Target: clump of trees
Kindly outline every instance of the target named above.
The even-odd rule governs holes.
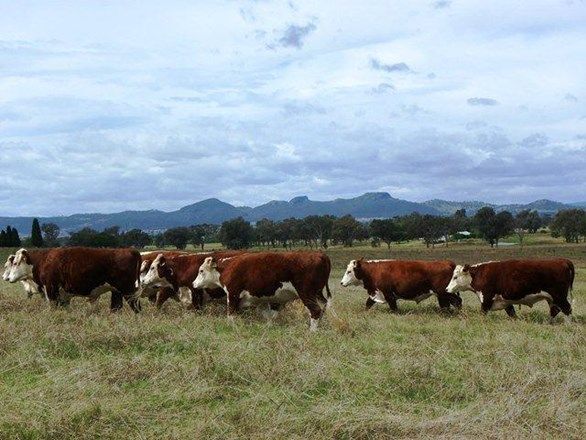
[[[68,240],[60,237],[60,229],[56,224],[48,223],[42,225],[34,218],[30,237],[25,244],[37,247],[48,246],[57,246],[62,242],[70,246],[109,247],[131,247],[142,248],[149,245],[154,245],[160,248],[168,246],[184,249],[189,245],[203,249],[205,243],[220,243],[227,248],[243,249],[255,246],[271,248],[290,248],[301,245],[311,248],[326,248],[330,245],[352,246],[357,242],[369,240],[374,247],[385,243],[389,249],[393,243],[419,239],[432,248],[439,242],[445,243],[467,237],[478,237],[483,239],[492,247],[497,247],[502,238],[515,233],[522,245],[526,235],[535,233],[544,226],[550,225],[552,235],[564,237],[567,242],[578,242],[586,237],[586,212],[581,209],[572,209],[558,212],[554,218],[539,215],[537,211],[523,210],[514,215],[507,211],[496,212],[492,207],[483,207],[477,211],[473,217],[469,217],[464,209],[459,210],[449,217],[426,215],[416,213],[394,218],[360,221],[349,215],[338,217],[313,215],[302,219],[292,218],[276,221],[264,218],[253,225],[241,217],[226,221],[220,225],[205,224],[171,228],[161,233],[152,235],[139,229],[121,232],[117,225],[99,231],[87,227],[71,234]],[[17,231],[9,226],[0,233],[0,246],[21,246]]]
[[[121,233],[119,226],[113,226],[100,231],[90,228],[84,228],[74,233],[72,233],[67,242],[68,246],[104,247],[132,247],[141,248],[152,243],[152,237],[139,229],[134,229]]]
[[[17,229],[10,227],[12,226],[7,226],[6,228],[0,231],[0,247],[17,247],[21,246],[21,240],[18,233]]]
[[[564,237],[565,241],[569,243],[578,243],[582,237],[586,242],[586,212],[582,209],[571,209],[560,211],[556,214],[550,226],[553,237]]]

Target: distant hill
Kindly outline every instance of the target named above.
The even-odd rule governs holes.
[[[497,211],[502,211],[507,210],[514,214],[525,209],[535,210],[542,214],[555,214],[560,210],[573,208],[575,204],[567,204],[545,199],[538,200],[527,204],[516,204],[498,205],[477,201],[469,201],[459,202],[434,199],[429,201],[423,202],[424,205],[434,208],[443,215],[451,215],[460,209],[466,209],[467,215],[473,215],[481,208],[487,206],[491,207]]]
[[[110,214],[92,213],[39,218],[41,224],[50,222],[58,224],[63,232],[72,232],[85,227],[90,227],[99,230],[112,226],[119,226],[124,230],[138,228],[148,231],[164,230],[172,227],[206,223],[218,224],[230,219],[241,216],[252,222],[265,218],[280,220],[291,217],[302,218],[312,215],[328,215],[341,216],[349,214],[359,219],[388,218],[417,212],[421,214],[452,215],[456,210],[464,208],[470,216],[483,206],[492,206],[496,211],[509,210],[514,213],[524,209],[535,209],[541,213],[553,214],[559,210],[580,206],[586,207],[586,202],[569,205],[549,200],[540,200],[527,204],[495,205],[478,201],[459,202],[440,200],[432,200],[422,203],[417,203],[395,198],[385,192],[370,192],[357,197],[345,199],[340,198],[329,201],[314,201],[305,196],[296,197],[288,201],[272,201],[256,207],[238,207],[214,198],[204,200],[181,208],[175,211],[167,212],[157,210],[135,211],[126,211]],[[27,235],[31,229],[32,217],[0,217],[0,228],[10,225],[18,229],[21,235]]]

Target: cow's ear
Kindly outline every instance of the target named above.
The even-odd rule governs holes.
[[[469,264],[465,264],[463,267],[463,272],[467,273],[468,272],[470,271],[470,266]]]
[[[25,249],[21,249],[22,260],[28,265],[32,264],[31,263],[30,256],[27,250]]]
[[[217,263],[212,257],[211,263],[211,267],[213,268],[217,268]]]

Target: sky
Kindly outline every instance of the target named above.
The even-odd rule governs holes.
[[[316,200],[356,196],[368,191],[386,191],[395,197],[415,201],[434,199],[477,200],[496,203],[525,202],[546,198],[567,202],[586,200],[586,1],[556,0],[301,1],[169,0],[56,1],[0,0],[0,215],[62,215],[80,212],[112,212],[130,209],[174,209],[212,196],[236,205],[254,206],[274,199],[287,200],[302,194]]]

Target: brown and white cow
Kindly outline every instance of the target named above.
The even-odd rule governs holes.
[[[418,303],[436,294],[441,309],[447,309],[452,305],[457,308],[461,307],[461,298],[457,295],[446,292],[446,288],[449,283],[456,265],[451,261],[384,260],[360,260],[351,260],[341,281],[343,288],[352,285],[365,287],[369,297],[366,302],[366,309],[370,308],[376,303],[387,303],[392,311],[397,311],[397,299],[414,301]]]
[[[197,289],[193,287],[193,283],[199,271],[201,265],[207,257],[214,256],[217,258],[225,258],[242,254],[242,251],[222,251],[218,252],[210,253],[183,254],[173,255],[162,252],[157,254],[156,258],[152,261],[147,271],[141,274],[140,282],[143,289],[149,289],[158,288],[160,293],[156,303],[159,308],[170,296],[178,295],[181,289],[189,289],[191,296],[191,304],[196,309],[200,309],[204,304],[206,297],[219,298],[225,296],[225,292],[221,288],[205,289]]]
[[[449,292],[471,291],[476,293],[481,303],[481,310],[485,313],[491,310],[505,310],[510,317],[515,316],[514,304],[518,304],[532,307],[537,301],[546,300],[550,305],[550,323],[561,310],[570,320],[572,309],[568,296],[572,289],[575,273],[574,264],[568,259],[552,259],[550,260],[510,260],[489,262],[472,265],[458,265],[453,272],[453,276],[447,288]]]
[[[47,251],[45,256],[38,261],[34,260],[32,252],[22,249],[17,252],[8,277],[10,282],[16,282],[25,279],[32,278],[39,288],[43,289],[48,300],[54,304],[66,302],[69,296],[83,296],[95,303],[98,297],[107,292],[112,292],[111,309],[116,310],[122,307],[123,297],[135,312],[140,311],[140,304],[135,294],[138,284],[138,276],[141,262],[140,255],[137,251],[130,249],[99,249],[74,247],[72,248],[58,248]]]
[[[43,296],[43,294],[38,287],[38,286],[31,277],[22,279],[20,281],[26,293],[28,298],[30,298],[36,294]],[[8,256],[7,260],[4,266],[4,272],[2,278],[5,281],[9,281],[9,274],[15,258],[15,254]],[[38,261],[47,254],[47,250],[41,250],[39,251],[30,251],[32,261]]]
[[[274,313],[282,305],[299,297],[310,314],[310,330],[315,331],[329,301],[322,295],[325,287],[328,298],[331,298],[328,282],[331,266],[329,257],[322,252],[261,252],[245,254],[229,258],[220,259],[208,257],[201,266],[193,285],[197,289],[222,288],[227,292],[227,310],[229,319],[242,307],[264,306],[266,311]]]
[[[167,258],[168,258],[180,255],[188,255],[188,253],[184,251],[151,251],[147,252],[141,252],[141,258],[142,260],[139,277],[140,287],[140,296],[145,297],[158,308],[161,308],[164,303],[169,299],[184,303],[191,303],[191,292],[185,288],[180,288],[178,293],[170,287],[146,286],[143,282],[144,278],[148,273],[152,263],[159,254],[163,254]]]

